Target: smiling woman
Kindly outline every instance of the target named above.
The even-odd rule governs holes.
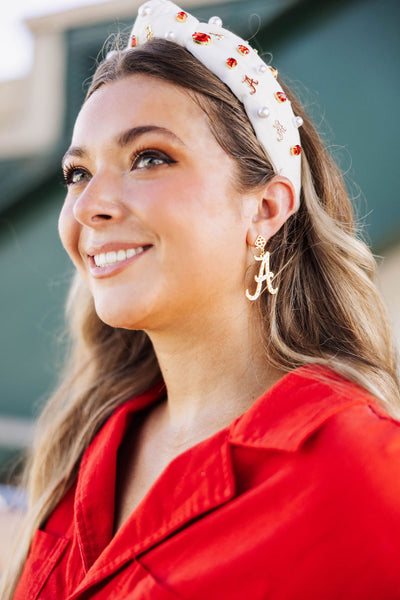
[[[68,304],[71,333],[71,354],[59,387],[43,413],[27,474],[30,504],[14,555],[3,579],[2,598],[128,599],[217,598],[241,599],[342,598],[357,600],[391,599],[400,595],[399,559],[400,413],[396,365],[384,308],[373,283],[374,259],[365,245],[355,237],[351,207],[341,176],[297,100],[247,43],[223,28],[217,16],[202,24],[168,0],[152,0],[141,7],[127,48],[113,51],[98,68],[74,128],[72,143],[62,162],[67,193],[58,225],[62,242],[77,269]]]

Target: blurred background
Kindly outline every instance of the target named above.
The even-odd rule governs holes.
[[[86,0],[1,0],[0,58],[0,297],[1,333],[0,388],[0,483],[9,480],[11,464],[32,439],[35,417],[55,383],[64,352],[63,331],[64,304],[72,269],[58,239],[57,220],[65,192],[61,182],[60,160],[69,144],[72,127],[104,40],[119,29],[129,32],[141,1],[134,0],[92,1]],[[396,0],[239,0],[215,3],[211,0],[182,0],[182,5],[204,21],[215,14],[221,17],[225,25],[249,41],[297,92],[314,120],[325,142],[344,173],[366,239],[380,258],[379,281],[389,308],[396,338],[400,343],[400,215],[398,158],[400,134],[399,103],[400,3]],[[14,23],[18,15],[25,20]]]

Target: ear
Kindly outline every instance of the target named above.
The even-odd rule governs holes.
[[[254,246],[257,236],[261,235],[268,241],[281,227],[285,222],[295,211],[295,193],[293,185],[289,179],[279,176],[274,176],[257,194],[257,206],[247,233],[247,242],[250,246]]]

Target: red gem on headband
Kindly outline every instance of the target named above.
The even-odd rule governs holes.
[[[238,65],[236,64],[238,64],[236,59],[231,57],[227,59],[226,63],[229,68],[232,69]]]
[[[197,32],[195,32],[192,36],[194,42],[201,45],[207,45],[211,43],[211,38],[208,34]]]
[[[275,97],[279,103],[282,103],[287,101],[287,95],[282,92],[277,92],[273,95],[275,95]]]
[[[290,148],[291,155],[296,156],[300,155],[302,150],[302,149],[300,145],[295,145]]]
[[[243,55],[248,55],[250,52],[249,48],[243,45],[238,45],[237,49],[240,54]]]
[[[188,16],[186,12],[182,11],[180,11],[176,16],[176,20],[180,22],[184,22],[186,21]]]
[[[132,47],[136,47],[138,45],[138,41],[136,36],[134,35],[131,36],[130,45]]]

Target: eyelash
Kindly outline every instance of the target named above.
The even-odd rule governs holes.
[[[163,160],[166,164],[173,164],[177,162],[163,152],[159,150],[151,148],[144,147],[136,150],[131,160],[132,164],[131,171],[139,160],[139,159],[146,158],[152,158],[159,159]],[[145,166],[141,168],[146,168]]]
[[[88,173],[86,170],[73,164],[69,164],[64,167],[62,177],[62,184],[65,186],[73,185],[74,183],[72,180],[73,175],[77,173]]]
[[[131,160],[131,171],[134,170],[135,164],[137,164],[140,159],[147,158],[161,159],[165,164],[170,165],[177,162],[163,152],[155,149],[145,148],[140,149],[136,150]],[[87,170],[74,164],[70,164],[65,166],[63,170],[62,181],[64,186],[74,185],[77,183],[72,181],[73,176],[80,173],[85,174],[90,174]],[[153,167],[141,167],[142,170],[150,169]]]

